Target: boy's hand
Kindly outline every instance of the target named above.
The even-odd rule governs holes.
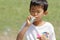
[[[41,40],[50,40],[44,35],[43,35],[38,39]]]
[[[26,22],[26,26],[30,26],[31,25],[30,18],[31,20],[31,15],[27,17]]]
[[[48,40],[48,38],[44,35],[42,35],[41,38],[41,40]]]

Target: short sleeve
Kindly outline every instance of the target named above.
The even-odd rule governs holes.
[[[26,23],[25,21],[21,27],[20,26],[19,32],[23,29]]]
[[[56,40],[56,38],[54,28],[52,24],[50,24],[50,28],[49,29],[50,31],[49,40]]]

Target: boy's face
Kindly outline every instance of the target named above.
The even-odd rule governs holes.
[[[36,21],[38,20],[42,20],[41,19],[44,14],[44,12],[43,7],[39,6],[32,6],[30,10],[30,14],[35,17],[36,17]]]

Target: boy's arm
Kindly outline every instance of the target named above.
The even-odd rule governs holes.
[[[30,20],[31,16],[28,16],[26,22],[26,23],[23,28],[19,33],[16,40],[23,40],[24,35],[30,26],[31,24],[29,20]]]
[[[29,27],[27,26],[25,26],[19,33],[16,40],[23,40],[24,35],[26,31],[27,31]]]

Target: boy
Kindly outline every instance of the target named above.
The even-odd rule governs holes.
[[[43,21],[42,18],[44,15],[47,15],[47,12],[48,4],[46,0],[31,0],[30,5],[30,14],[27,18],[25,23],[23,24],[22,28],[17,37],[17,40],[23,40],[24,34],[26,39],[27,40],[56,40],[55,37],[54,29],[51,23]],[[30,21],[30,19],[33,17],[31,16],[35,17],[35,19],[32,24]]]

